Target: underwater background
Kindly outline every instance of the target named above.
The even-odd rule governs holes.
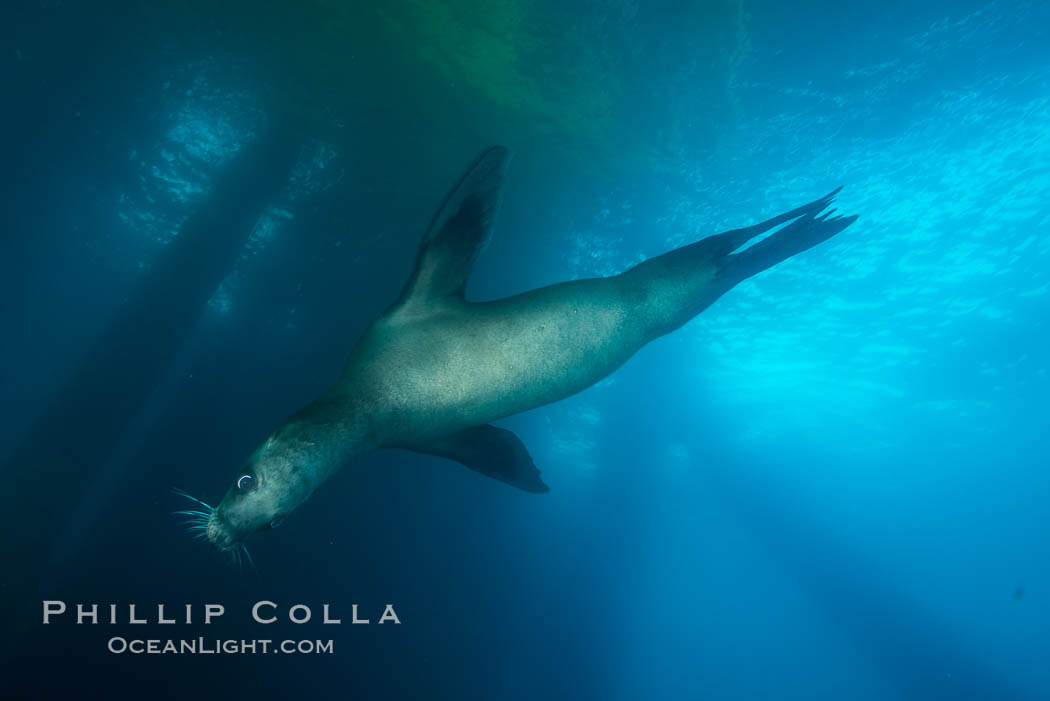
[[[4,698],[725,699],[1050,699],[1050,476],[1047,469],[1050,265],[1050,5],[1042,2],[681,2],[482,0],[125,3],[38,0],[5,3],[0,15],[0,84],[5,87],[0,290],[3,307],[0,425]],[[468,161],[493,142],[515,152],[500,220],[467,290],[472,300],[493,299],[563,280],[614,274],[649,256],[804,204],[843,184],[837,207],[861,219],[837,238],[743,283],[682,329],[647,346],[615,374],[575,397],[499,422],[522,437],[552,492],[530,495],[440,459],[401,451],[374,453],[347,466],[279,529],[248,540],[257,567],[243,568],[182,532],[174,486],[214,504],[262,438],[337,376],[355,338],[399,293],[430,215]],[[41,599],[122,604],[225,604],[223,621],[207,626],[39,624]],[[105,650],[110,636],[334,639],[334,655],[113,655]],[[258,600],[331,607],[343,625],[252,624],[247,611]],[[375,625],[385,603],[394,604],[401,625]],[[372,625],[348,624],[355,602]]]

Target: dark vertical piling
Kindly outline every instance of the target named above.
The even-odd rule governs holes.
[[[232,267],[261,213],[285,185],[300,153],[296,136],[277,121],[217,175],[209,196],[189,218],[80,361],[78,365],[2,463],[5,487],[0,493],[0,600],[6,610],[0,613],[7,622],[37,623],[39,583],[48,576],[47,566],[54,543],[78,499],[115,448],[131,420],[136,416],[168,367],[179,344],[190,333],[203,308]]]

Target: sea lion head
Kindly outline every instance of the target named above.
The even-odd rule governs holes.
[[[343,398],[336,396],[316,400],[293,415],[260,445],[237,472],[220,502],[213,506],[181,490],[173,491],[197,504],[190,509],[174,512],[187,517],[186,529],[200,539],[205,539],[222,551],[230,553],[236,562],[242,557],[252,561],[243,542],[250,534],[278,527],[288,515],[309,498],[319,485],[348,460],[370,449],[374,440],[367,423],[346,418]]]
[[[222,500],[209,514],[204,532],[208,541],[221,550],[228,551],[239,549],[249,534],[278,527],[287,515],[308,498],[315,488],[316,443],[312,440],[308,427],[287,423],[263,442],[237,474]]]

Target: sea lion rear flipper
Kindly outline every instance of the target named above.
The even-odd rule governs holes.
[[[774,228],[799,217],[806,215],[816,215],[831,205],[842,188],[841,186],[819,199],[754,225],[729,231],[705,238],[699,243],[715,257],[719,258],[727,256],[744,245],[748,241]]]
[[[833,216],[835,209],[823,214],[806,213],[779,231],[740,252],[728,256],[723,260],[722,267],[730,276],[741,280],[759,273],[824,241],[839,233],[856,221],[857,216]]]
[[[532,493],[548,493],[549,487],[540,479],[540,474],[527,450],[519,438],[511,431],[490,425],[483,425],[466,429],[425,445],[411,448],[417,451],[442,457],[459,462],[471,469]]]
[[[432,302],[451,297],[460,297],[475,260],[488,241],[498,211],[509,155],[507,149],[501,146],[494,146],[482,153],[471,165],[452,189],[434,216],[424,236],[413,272],[394,307],[400,309],[424,306]]]

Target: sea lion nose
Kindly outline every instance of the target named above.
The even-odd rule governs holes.
[[[219,519],[214,514],[209,521],[207,527],[206,532],[208,540],[214,545],[219,548],[225,548],[232,544],[233,538],[223,526]]]

